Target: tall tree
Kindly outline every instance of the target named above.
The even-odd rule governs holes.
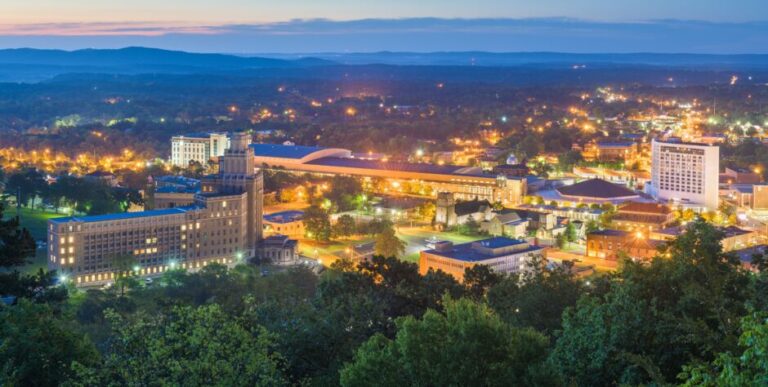
[[[735,256],[723,253],[721,243],[723,233],[700,219],[689,224],[684,234],[670,243],[667,252],[669,258],[656,257],[649,265],[627,261],[618,275],[609,278],[603,289],[581,299],[574,308],[566,311],[563,317],[563,330],[552,353],[552,362],[564,377],[572,378],[576,385],[641,384],[653,382],[660,384],[674,381],[684,365],[699,361],[712,361],[719,352],[733,351],[738,348],[739,320],[746,312],[745,303],[751,299],[750,275],[743,268]]]
[[[482,300],[490,289],[498,283],[503,277],[499,274],[494,272],[489,266],[478,264],[466,269],[464,275],[464,282],[463,282],[468,294],[476,300]]]
[[[685,380],[683,386],[763,386],[768,384],[768,313],[759,313],[755,312],[742,319],[741,324],[742,333],[739,340],[740,350],[736,355],[730,352],[720,353],[714,361],[702,364],[696,364],[685,367],[685,371],[680,376]]]
[[[144,315],[134,321],[127,321],[113,312],[108,312],[114,332],[101,364],[93,367],[78,367],[78,383],[96,385],[118,384],[125,385],[177,385],[198,386],[207,385],[240,386],[267,385],[274,386],[287,385],[279,365],[280,356],[272,351],[274,337],[263,328],[257,327],[250,329],[223,312],[217,304],[198,307],[175,307],[169,313],[154,316]]]
[[[503,385],[537,385],[553,383],[554,380],[543,378],[541,372],[547,351],[547,338],[531,330],[510,328],[506,325],[484,305],[464,299],[456,301],[446,300],[444,315],[430,309],[421,319],[409,316],[398,321],[396,337],[392,340],[377,334],[359,348],[352,363],[348,364],[341,372],[341,386],[350,386],[443,385],[482,385],[486,386]]]
[[[0,267],[8,268],[25,264],[28,258],[34,255],[36,245],[34,240],[28,230],[20,227],[20,222],[18,217],[7,219],[3,218],[4,205],[0,202]]]
[[[334,236],[339,237],[346,238],[351,236],[355,234],[356,230],[356,223],[354,218],[351,215],[345,214],[338,218],[336,223],[333,227],[333,232]]]
[[[303,223],[304,221],[306,231],[311,234],[311,237],[319,241],[328,241],[332,234],[332,227],[330,222],[330,218],[326,210],[316,205],[312,205],[304,212]]]
[[[73,363],[92,365],[98,361],[98,353],[92,343],[84,335],[77,333],[77,327],[64,317],[56,314],[51,306],[44,304],[34,304],[23,299],[14,307],[0,308],[0,360],[0,385],[17,386],[45,386],[62,385],[72,374],[71,368]]]
[[[504,320],[513,326],[524,327],[530,327],[546,334],[552,335],[561,328],[561,315],[567,308],[575,306],[577,301],[583,292],[582,282],[574,276],[570,269],[570,265],[559,266],[552,268],[548,267],[546,260],[541,257],[535,257],[521,273],[506,277],[488,291],[488,303],[500,316]]]
[[[405,251],[406,243],[396,236],[394,228],[387,228],[377,235],[374,248],[376,255],[387,257],[400,257]]]

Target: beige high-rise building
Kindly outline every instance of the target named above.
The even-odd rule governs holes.
[[[263,175],[255,167],[253,150],[249,147],[250,137],[242,132],[233,136],[231,146],[220,159],[220,170],[218,174],[201,180],[201,192],[196,194],[194,204],[189,206],[140,212],[50,219],[48,225],[48,249],[49,267],[67,276],[78,285],[93,285],[112,281],[120,271],[132,270],[141,275],[154,275],[175,267],[195,270],[210,263],[232,264],[254,256],[258,243],[262,238]],[[131,267],[125,267],[127,261]]]

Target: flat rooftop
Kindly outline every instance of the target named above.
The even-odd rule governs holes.
[[[211,137],[211,135],[220,135],[225,133],[206,133],[200,132],[198,133],[193,133],[180,135],[172,136],[175,138],[187,138],[202,139],[206,139]]]
[[[118,213],[101,215],[83,216],[78,216],[55,218],[50,219],[50,222],[56,223],[79,222],[89,223],[96,222],[110,221],[131,219],[179,214],[184,214],[191,208],[185,207],[176,207],[176,208],[152,210],[146,211]]]
[[[498,254],[488,254],[477,250],[478,242],[482,248],[489,249],[497,249],[525,244],[528,245],[527,241],[501,237],[496,237],[488,239],[461,244],[453,245],[452,249],[448,250],[443,250],[433,249],[423,251],[432,255],[468,262],[477,262],[512,255],[516,255],[544,250],[542,247],[529,245],[528,247],[513,251],[505,250]]]
[[[481,169],[450,165],[441,165],[421,163],[412,163],[369,160],[335,157],[325,157],[308,162],[311,165],[317,165],[333,167],[340,167],[362,169],[386,170],[434,174],[483,177],[495,177],[495,175],[482,173]]]
[[[322,147],[308,146],[285,145],[277,144],[254,143],[249,145],[254,151],[255,155],[265,157],[297,159],[303,158],[313,153],[327,149]]]
[[[304,211],[294,210],[288,210],[269,214],[262,215],[264,220],[273,223],[289,223],[304,219]]]

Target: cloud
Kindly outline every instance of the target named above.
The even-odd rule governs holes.
[[[201,34],[216,33],[212,28],[190,25],[178,25],[155,22],[121,22],[119,23],[48,23],[26,24],[0,24],[0,36],[117,36],[124,35],[157,36],[175,33],[188,34]]]
[[[606,22],[566,18],[526,18],[520,19],[498,18],[470,19],[406,18],[402,19],[366,19],[343,21],[320,19],[301,19],[282,22],[220,25],[196,25],[152,22],[100,23],[54,23],[50,24],[0,25],[0,46],[11,47],[28,46],[50,48],[112,47],[138,45],[203,52],[257,53],[262,52],[287,53],[304,52],[445,51],[487,51],[638,52],[743,53],[767,53],[768,22],[710,22],[690,20],[651,20],[628,22]]]

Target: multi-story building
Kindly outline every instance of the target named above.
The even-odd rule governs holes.
[[[138,275],[158,274],[175,267],[194,270],[211,263],[233,264],[237,261],[253,257],[262,236],[262,214],[263,180],[261,172],[255,168],[253,150],[248,147],[249,137],[241,133],[234,136],[231,146],[220,159],[220,173],[201,180],[201,191],[196,194],[193,205],[139,212],[92,216],[56,218],[48,222],[49,267],[69,277],[78,285],[92,285],[109,282],[126,271],[133,271]],[[131,267],[125,267],[125,262],[130,262]]]
[[[476,265],[486,265],[495,272],[504,273],[518,272],[525,269],[526,263],[530,261],[534,255],[542,253],[542,247],[530,245],[527,241],[500,237],[495,237],[489,239],[455,245],[451,242],[446,241],[438,242],[433,250],[420,251],[419,270],[422,275],[426,274],[430,269],[442,271],[453,276],[459,281],[463,281],[465,270]]]
[[[650,193],[660,200],[678,202],[684,205],[690,205],[711,210],[718,209],[719,169],[719,147],[705,144],[670,141],[666,142],[660,141],[654,139],[652,143],[652,167]]]
[[[188,166],[191,161],[195,161],[204,164],[213,159],[223,156],[225,152],[229,147],[229,139],[226,133],[202,133],[198,134],[194,134],[175,136],[171,138],[171,164],[183,168]]]

